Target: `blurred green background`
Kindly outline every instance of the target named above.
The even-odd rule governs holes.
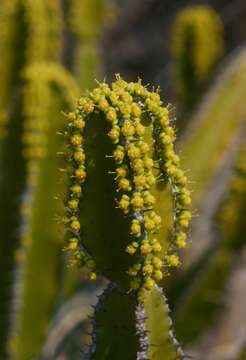
[[[106,280],[102,279],[88,284],[83,271],[66,267],[62,228],[57,218],[64,216],[62,204],[57,198],[64,191],[63,160],[56,154],[63,148],[62,140],[55,133],[66,125],[63,113],[73,109],[76,98],[86,90],[96,86],[96,80],[112,81],[116,72],[131,82],[141,76],[144,83],[160,88],[163,102],[173,104],[172,121],[178,132],[177,147],[191,183],[194,216],[188,249],[183,252],[183,266],[162,284],[168,297],[177,338],[191,357],[203,360],[246,360],[246,314],[245,309],[246,287],[246,95],[246,2],[242,0],[186,1],[146,0],[0,0],[0,261],[0,359],[32,360],[75,360],[84,358],[81,350],[87,339],[89,305],[93,302]]]

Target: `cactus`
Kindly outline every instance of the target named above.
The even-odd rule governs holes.
[[[147,313],[151,307],[153,312],[147,319],[153,318],[158,304],[163,304],[164,322],[168,323],[165,302],[161,292],[155,287],[155,283],[160,281],[164,275],[168,275],[171,267],[177,267],[180,263],[176,250],[186,246],[186,232],[191,216],[189,209],[190,201],[190,194],[186,187],[187,179],[179,165],[179,157],[174,153],[173,144],[175,137],[174,129],[169,125],[168,107],[163,107],[158,93],[149,91],[142,85],[140,80],[136,83],[127,83],[118,76],[110,88],[105,82],[86,96],[79,99],[75,113],[68,113],[68,124],[64,133],[67,140],[67,172],[70,179],[69,189],[65,202],[67,214],[63,221],[67,230],[67,249],[70,263],[88,268],[88,278],[92,280],[96,278],[98,269],[111,280],[110,286],[115,294],[115,302],[122,301],[122,306],[130,306],[129,311],[133,305],[124,295],[120,301],[119,291],[128,291],[138,300],[140,309],[142,305]],[[145,324],[151,335],[149,344],[140,341],[140,350],[135,356],[140,359],[145,359],[147,352],[151,358],[161,359],[168,354],[166,344],[168,336],[166,330],[162,338],[153,328],[153,323],[150,319]],[[111,337],[104,341],[100,341],[100,333],[95,339],[94,330],[92,334],[93,342],[88,354],[95,354],[95,358],[112,358],[115,344],[106,345],[108,341],[114,341]],[[166,206],[165,201],[168,197],[166,186],[170,189],[173,200],[173,223],[172,238],[169,242],[163,234],[167,232],[160,216]],[[109,313],[104,319],[104,327],[112,328],[111,318]],[[127,320],[124,317],[118,325],[123,329]],[[158,343],[157,350],[152,350],[152,344]],[[107,299],[99,307],[107,306]],[[102,315],[100,309],[95,317]],[[100,345],[94,345],[97,338]]]
[[[216,217],[218,228],[217,229],[219,240],[215,249],[209,256],[209,260],[201,270],[196,275],[196,279],[189,292],[186,296],[186,298],[176,315],[176,330],[182,340],[186,343],[192,343],[207,330],[213,321],[220,305],[222,301],[225,287],[227,280],[233,269],[233,266],[244,243],[245,223],[244,218],[246,202],[246,177],[245,166],[246,148],[245,144],[238,157],[235,168],[234,173],[229,186],[229,190],[223,202],[218,209]],[[189,327],[187,328],[186,323],[189,318]]]
[[[22,280],[22,288],[19,295],[20,301],[17,312],[16,329],[17,337],[11,339],[13,356],[17,359],[24,359],[38,355],[41,349],[47,329],[48,324],[55,305],[56,295],[59,289],[59,282],[61,266],[61,252],[62,244],[59,240],[59,226],[54,218],[54,214],[60,211],[59,204],[53,195],[57,191],[62,191],[63,184],[58,180],[61,176],[57,168],[59,163],[62,168],[62,161],[55,153],[61,149],[61,144],[55,130],[64,123],[64,117],[58,112],[65,102],[67,109],[72,107],[74,98],[78,93],[77,87],[70,75],[61,67],[56,64],[48,63],[37,63],[27,68],[24,73],[26,82],[24,98],[24,126],[25,130],[23,135],[24,147],[24,154],[27,159],[27,167],[28,171],[26,197],[24,205],[24,227],[22,231],[22,248],[18,254],[20,261],[20,272]],[[45,257],[45,267],[41,266]]]
[[[198,5],[194,6],[189,6],[181,10],[176,19],[173,27],[172,40],[172,47],[171,51],[175,62],[174,67],[175,79],[178,99],[183,106],[184,110],[189,110],[196,102],[208,81],[210,75],[215,66],[222,55],[224,50],[223,31],[223,26],[219,17],[211,7],[206,5]]]
[[[19,201],[24,188],[25,178],[25,161],[22,155],[22,148],[21,139],[23,118],[21,108],[21,95],[23,91],[23,86],[21,78],[21,72],[25,65],[30,64],[34,61],[48,60],[57,58],[60,45],[60,33],[61,22],[50,22],[51,6],[40,0],[35,2],[26,0],[4,0],[1,4],[0,33],[1,39],[0,45],[3,57],[0,67],[0,77],[2,85],[0,92],[0,158],[1,174],[0,183],[1,199],[0,224],[2,228],[0,242],[0,287],[1,291],[0,306],[0,356],[5,357],[5,348],[7,332],[9,331],[10,313],[11,281],[14,275],[15,256],[14,254],[19,242]],[[53,13],[59,10],[59,1],[53,1]]]
[[[195,182],[193,194],[193,204],[199,207],[208,190],[209,185],[221,166],[222,161],[226,154],[231,157],[231,146],[235,138],[240,137],[245,126],[245,118],[244,95],[246,91],[246,77],[241,75],[245,73],[245,51],[243,48],[236,56],[232,56],[232,61],[215,85],[194,117],[194,123],[187,129],[187,133],[191,133],[190,138],[186,138],[182,150],[184,164],[191,172],[190,178]],[[212,243],[204,254],[198,260],[191,266],[173,288],[171,295],[176,293],[176,312],[175,316],[176,332],[185,343],[194,342],[211,325],[223,295],[223,291],[233,264],[235,253],[240,247],[240,223],[234,225],[227,219],[229,227],[221,236],[221,240]],[[239,214],[243,214],[243,207],[237,201],[234,193],[227,206],[227,212],[232,211],[237,217],[237,222],[243,220]],[[238,206],[237,211],[233,205],[233,196]],[[220,208],[217,214],[225,213]],[[195,156],[200,159],[199,163],[195,160]],[[225,225],[220,225],[221,231]],[[185,326],[189,320],[189,327]],[[229,228],[233,235],[230,236]],[[227,235],[230,240],[226,240]],[[215,298],[217,303],[213,303]],[[242,203],[243,197],[241,193]]]
[[[181,141],[180,147],[182,150],[183,166],[189,170],[191,174],[191,181],[194,181],[193,202],[194,206],[197,206],[203,197],[223,158],[223,155],[242,128],[244,123],[246,113],[244,103],[244,97],[246,90],[246,64],[245,60],[246,56],[246,51],[243,49],[233,54],[232,60],[224,71],[218,78],[198,110],[194,115]]]
[[[69,6],[69,28],[73,36],[73,41],[74,45],[73,49],[72,68],[80,87],[84,89],[90,89],[94,84],[94,80],[95,78],[99,79],[100,75],[100,63],[99,59],[100,55],[98,52],[98,38],[105,20],[106,6],[105,0],[86,0],[82,1],[76,0],[71,0]]]

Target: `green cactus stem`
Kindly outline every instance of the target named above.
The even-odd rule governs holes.
[[[182,352],[168,349],[173,340],[168,333],[168,313],[165,300],[154,284],[170,273],[170,268],[180,266],[177,250],[186,246],[186,231],[191,217],[190,206],[190,193],[186,187],[187,179],[179,165],[179,158],[174,151],[175,131],[170,124],[168,107],[164,107],[159,94],[144,87],[140,80],[135,83],[128,83],[116,75],[116,81],[110,86],[104,82],[85,96],[80,98],[75,112],[67,114],[68,123],[64,133],[67,143],[67,174],[70,179],[68,191],[65,198],[66,216],[63,221],[67,232],[67,243],[66,247],[70,263],[88,268],[88,279],[95,280],[98,271],[108,277],[122,294],[117,294],[115,300],[109,296],[110,309],[116,303],[132,302],[131,314],[137,316],[137,332],[140,343],[139,349],[127,346],[125,351],[133,351],[137,359],[161,359],[164,355],[171,359],[182,359]],[[113,340],[111,335],[107,340],[101,341],[100,334],[95,337],[93,332],[91,349],[88,356],[92,358],[111,358],[118,340]],[[166,189],[170,190],[173,201],[173,228],[171,241],[167,241],[163,235],[167,232],[160,216],[170,201]],[[144,301],[150,314],[147,318],[156,317],[155,308],[163,314],[163,333],[159,337],[153,326],[152,320],[139,324],[139,317],[143,311]],[[104,319],[102,329],[109,328],[112,334],[116,317],[109,312],[98,311],[98,316]],[[144,331],[140,331],[141,326],[150,328],[150,339]],[[153,344],[157,341],[157,350],[152,350],[152,334]],[[108,348],[104,346],[110,339],[111,344]],[[128,318],[128,329],[133,327]],[[108,335],[101,330],[103,338]],[[131,294],[126,297],[125,291]],[[119,309],[117,304],[115,311]]]
[[[63,107],[69,110],[73,105],[73,99],[78,95],[78,90],[72,78],[62,67],[52,63],[38,63],[27,68],[24,73],[26,85],[24,101],[25,129],[23,137],[24,145],[24,154],[27,160],[27,190],[29,195],[23,205],[23,221],[25,225],[22,232],[22,246],[18,253],[20,263],[19,268],[22,278],[22,288],[19,295],[19,308],[17,314],[15,331],[17,336],[13,335],[11,341],[11,353],[14,359],[25,359],[38,355],[41,350],[51,316],[53,312],[60,283],[61,257],[61,252],[63,245],[60,240],[62,231],[61,227],[55,219],[54,214],[62,214],[61,206],[53,195],[63,191],[64,183],[61,179],[61,174],[57,168],[63,165],[62,157],[55,154],[63,148],[61,138],[56,133],[56,129],[65,125],[65,117],[58,111]]]
[[[105,17],[107,13],[107,8],[105,0],[86,0],[82,1],[76,0],[71,0],[68,5],[69,9],[69,29],[72,35],[73,48],[72,71],[75,75],[80,88],[85,89],[91,89],[94,85],[94,78],[99,79],[101,74],[100,63],[99,58],[100,58],[98,38],[99,37],[105,22]]]
[[[213,8],[207,5],[196,5],[186,7],[178,14],[173,27],[172,42],[172,52],[174,60],[174,67],[177,95],[185,110],[190,109],[196,102],[199,96],[207,83],[212,71],[220,58],[223,54],[224,50],[223,29],[223,25],[219,17],[213,9]]]
[[[21,107],[21,99],[23,91],[23,86],[21,78],[21,72],[25,65],[37,61],[54,58],[55,54],[59,47],[60,33],[55,21],[50,25],[48,13],[44,0],[33,1],[23,0],[5,0],[1,2],[0,35],[1,39],[0,44],[2,59],[0,66],[0,78],[1,82],[0,97],[0,159],[1,175],[0,179],[1,197],[0,225],[2,229],[0,237],[0,294],[0,357],[5,358],[6,338],[10,320],[11,281],[14,276],[15,256],[15,251],[19,243],[20,233],[19,229],[20,225],[19,208],[20,199],[24,190],[25,166],[25,160],[22,156],[21,136],[23,128],[23,117]],[[59,2],[52,2],[53,6]]]
[[[246,208],[246,171],[245,167],[246,149],[244,144],[237,159],[233,175],[225,198],[219,208],[216,215],[218,239],[218,243],[215,249],[211,252],[209,259],[197,275],[190,288],[181,300],[182,304],[176,314],[176,321],[175,321],[177,333],[184,343],[189,343],[193,342],[206,331],[214,320],[222,301],[227,280],[232,271],[240,250],[245,243],[244,232],[245,234],[245,223],[244,216]],[[189,327],[185,326],[189,320]]]

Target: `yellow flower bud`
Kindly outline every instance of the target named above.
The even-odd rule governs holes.
[[[82,110],[84,112],[87,114],[92,113],[94,109],[94,105],[92,101],[86,98],[81,98],[79,101],[79,106]]]
[[[135,209],[140,209],[144,206],[144,202],[142,196],[138,193],[134,193],[132,199],[131,198],[131,203],[134,209],[137,210]]]
[[[97,278],[97,276],[95,272],[89,272],[87,275],[87,279],[91,281],[95,281]]]
[[[117,114],[114,108],[110,107],[107,113],[106,114],[106,119],[113,124],[117,123]]]
[[[84,169],[83,168],[79,168],[75,170],[75,177],[80,181],[81,181],[85,180],[86,176],[86,173]]]
[[[100,110],[106,112],[109,108],[109,104],[105,97],[106,96],[101,96],[100,100],[98,102],[98,106]]]
[[[145,205],[150,206],[152,206],[155,202],[155,198],[149,191],[145,191],[143,194],[144,201]]]
[[[75,120],[74,119],[73,125],[74,127],[80,130],[83,130],[85,126],[85,121],[80,118],[79,118]]]
[[[144,284],[144,288],[147,290],[151,290],[153,287],[155,283],[154,284],[154,280],[148,277],[148,278],[145,279]]]
[[[85,154],[83,150],[78,150],[80,151],[76,151],[73,156],[75,161],[79,163],[83,163],[85,160]]]
[[[145,157],[143,160],[145,168],[150,169],[153,167],[154,163],[153,159],[149,158],[150,157]]]
[[[120,190],[129,191],[131,190],[131,186],[129,180],[125,178],[121,178],[118,183],[118,186]]]
[[[141,235],[141,226],[138,220],[134,219],[132,222],[131,227],[131,233],[133,236],[140,237]]]
[[[144,226],[146,230],[151,232],[156,229],[156,226],[154,221],[148,218],[145,218],[144,222]]]
[[[117,177],[126,177],[127,173],[127,171],[125,167],[118,167],[116,170]]]
[[[77,250],[78,246],[78,239],[76,238],[70,238],[67,247],[68,252],[69,251],[73,251]]]
[[[154,280],[158,281],[162,280],[163,276],[163,273],[159,270],[155,270],[157,271],[154,271],[153,275],[152,275],[154,279]]]
[[[150,244],[146,242],[142,242],[142,245],[140,247],[140,251],[142,255],[146,255],[152,252],[152,248]]]
[[[153,266],[149,264],[148,264],[144,266],[143,267],[143,272],[145,275],[148,274],[152,274],[153,270]]]
[[[168,144],[172,143],[173,140],[171,136],[163,132],[160,134],[160,138],[163,145],[170,145]]]
[[[150,172],[146,175],[146,181],[148,186],[153,186],[156,182],[155,176]]]
[[[69,112],[67,116],[67,117],[69,121],[73,121],[76,120],[76,116],[75,113],[71,112]]]
[[[123,195],[120,201],[119,202],[119,207],[125,212],[123,213],[127,213],[129,211],[130,199],[127,195]]]
[[[135,175],[133,179],[135,185],[138,190],[141,190],[145,188],[146,186],[146,177],[143,175]]]
[[[80,224],[78,220],[73,220],[70,224],[71,229],[76,232],[80,230]]]
[[[153,252],[157,252],[155,253],[161,252],[162,248],[161,244],[157,241],[158,242],[155,242],[152,246],[152,248]]]
[[[137,249],[133,246],[132,245],[128,245],[126,248],[126,252],[130,254],[130,255],[134,255],[136,253]]]
[[[121,163],[123,160],[125,155],[124,148],[121,146],[117,146],[117,147],[113,154],[114,158],[116,162]]]
[[[156,270],[157,268],[157,270],[161,269],[162,265],[162,262],[160,258],[159,260],[159,258],[155,256],[154,258],[153,256],[152,263]]]
[[[129,159],[134,159],[139,158],[141,154],[140,149],[133,144],[130,144],[127,151],[128,155],[131,158]]]
[[[167,264],[171,267],[178,267],[180,265],[180,261],[177,255],[178,254],[171,254],[173,255],[168,255],[166,256]]]
[[[121,129],[122,133],[125,137],[130,137],[134,135],[135,131],[135,129],[131,122],[131,121],[126,120],[124,123],[124,124]]]
[[[140,122],[136,124],[135,129],[136,134],[141,137],[142,136],[145,134],[145,128]]]
[[[74,199],[72,200],[70,200],[67,205],[69,209],[70,208],[72,210],[76,210],[78,206],[79,201]]]
[[[131,166],[134,171],[139,174],[143,173],[144,171],[144,164],[142,160],[140,159],[135,159],[132,163],[131,161]]]
[[[108,135],[114,144],[119,142],[120,134],[120,128],[118,126],[114,126],[110,131],[108,134]]]
[[[82,190],[81,186],[76,184],[77,185],[73,185],[70,189],[72,193],[76,195],[80,195]]]
[[[143,154],[145,155],[148,151],[149,152],[150,149],[148,144],[147,143],[143,141],[139,141],[138,144],[138,146]]]
[[[175,239],[174,241],[177,247],[181,249],[185,248],[186,246],[186,242],[187,234],[183,232],[181,231],[176,234]]]
[[[140,106],[139,106],[135,103],[134,102],[131,106],[132,115],[137,118],[140,118],[141,114],[141,110]]]
[[[70,139],[70,141],[73,146],[77,146],[81,145],[82,141],[83,141],[83,137],[79,134],[77,134],[73,135]]]

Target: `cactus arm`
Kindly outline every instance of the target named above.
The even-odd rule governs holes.
[[[0,183],[2,204],[0,214],[0,227],[5,230],[1,232],[0,247],[0,263],[5,265],[3,269],[1,266],[1,278],[0,289],[1,295],[0,308],[0,322],[4,328],[0,330],[1,343],[2,337],[6,337],[5,333],[9,330],[9,311],[10,307],[6,303],[6,296],[11,299],[10,278],[14,274],[15,256],[15,251],[18,246],[20,237],[19,200],[24,190],[25,162],[22,156],[22,152],[21,139],[24,119],[21,108],[20,99],[22,95],[23,87],[21,76],[21,71],[25,64],[30,63],[34,60],[42,61],[48,55],[49,51],[44,49],[46,43],[50,44],[49,33],[49,28],[45,22],[46,18],[42,1],[35,1],[3,0],[1,4],[0,31],[1,40],[0,43],[2,58],[0,66],[0,77],[1,81],[0,98],[0,156],[1,176]],[[52,45],[52,49],[54,52],[55,45],[53,40]],[[1,344],[0,348],[4,350],[4,346]]]
[[[19,269],[22,275],[23,288],[19,292],[19,309],[17,309],[16,328],[18,335],[11,340],[14,345],[12,352],[15,359],[25,359],[39,354],[54,307],[59,286],[59,272],[61,265],[61,251],[63,243],[59,241],[61,228],[55,220],[55,214],[62,213],[59,202],[54,198],[54,193],[62,191],[64,184],[60,179],[61,175],[57,167],[62,167],[62,159],[55,154],[62,149],[61,137],[55,134],[57,127],[65,125],[65,118],[58,112],[65,102],[67,108],[72,107],[72,100],[77,94],[77,88],[73,81],[63,68],[56,65],[43,63],[32,66],[26,70],[26,80],[29,85],[29,91],[26,91],[25,103],[29,105],[24,110],[29,110],[26,117],[25,153],[29,172],[28,183],[28,188],[30,195],[27,205],[30,214],[24,217],[26,224],[22,238],[23,247],[20,251],[21,257]],[[42,265],[45,258],[45,267]],[[32,327],[35,320],[35,328]]]
[[[226,283],[231,272],[237,256],[244,244],[245,222],[244,217],[246,206],[245,204],[246,200],[245,185],[246,173],[245,168],[246,148],[244,144],[237,157],[235,168],[226,196],[220,205],[216,215],[217,227],[217,232],[219,241],[215,249],[210,255],[208,260],[203,269],[197,275],[194,282],[180,301],[179,311],[177,311],[175,324],[177,333],[182,340],[186,343],[194,342],[201,334],[205,332],[214,320],[216,312],[222,301]],[[188,320],[189,322],[189,328],[185,327]]]
[[[148,355],[147,359],[151,359],[160,360],[164,357],[168,360],[176,360],[184,358],[184,354],[179,344],[175,338],[172,328],[172,322],[170,318],[168,305],[165,297],[162,292],[160,288],[156,287],[149,292],[145,292],[143,299],[144,309],[146,317],[146,327],[149,341],[150,345],[148,351]]]
[[[72,0],[69,4],[69,19],[68,28],[72,36],[72,41],[74,45],[73,49],[72,72],[74,73],[81,89],[91,89],[94,84],[94,78],[98,79],[101,75],[100,62],[99,60],[100,56],[98,49],[99,45],[97,40],[104,24],[106,8],[105,0],[92,0],[90,1],[86,0],[82,2],[78,0]]]
[[[14,275],[13,271],[16,259],[14,255],[18,245],[18,241],[20,236],[19,231],[20,222],[19,218],[19,214],[17,210],[19,206],[18,201],[25,182],[25,172],[24,161],[21,150],[22,146],[20,137],[22,118],[19,111],[21,106],[19,102],[14,106],[16,107],[11,115],[8,128],[8,135],[2,141],[1,164],[0,187],[1,206],[0,217],[0,222],[2,226],[0,244],[0,319],[0,358],[6,358],[6,340],[9,330],[9,325],[10,321],[9,317],[11,312],[10,300],[12,291],[12,283]]]
[[[211,7],[204,5],[199,5],[195,6],[189,6],[181,10],[176,19],[173,27],[172,42],[172,52],[174,60],[174,66],[175,80],[177,88],[177,95],[186,111],[192,107],[201,93],[208,80],[211,73],[224,51],[223,26],[219,17]]]
[[[92,342],[86,358],[95,360],[104,359],[104,360],[113,358],[122,359],[130,358],[134,359],[136,356],[138,344],[138,340],[135,331],[135,319],[134,314],[135,304],[134,299],[126,295],[120,293],[110,284],[108,288],[99,296],[98,303],[95,308],[95,317],[93,321],[93,325]]]
[[[39,0],[35,1],[29,0],[23,0],[22,4],[24,13],[25,21],[28,31],[28,36],[29,38],[26,50],[26,63],[31,64],[38,61],[47,61],[58,60],[60,55],[61,50],[62,28],[62,21],[61,6],[59,1],[55,0],[51,2],[44,0]]]
[[[181,229],[188,226],[190,213],[184,204],[189,197],[185,185],[187,180],[179,166],[179,158],[174,154],[172,142],[174,137],[174,130],[169,126],[168,110],[160,106],[160,96],[156,93],[150,93],[139,83],[130,83],[129,86],[118,77],[112,90],[105,84],[95,90],[86,98],[81,98],[76,113],[70,115],[66,136],[70,138],[71,144],[68,148],[69,163],[72,182],[69,198],[66,202],[67,214],[66,224],[70,237],[68,250],[75,246],[74,254],[79,263],[86,264],[88,259],[87,248],[105,274],[125,287],[126,270],[131,258],[127,253],[134,253],[139,251],[144,258],[152,252],[150,243],[153,243],[153,253],[161,252],[161,246],[157,239],[161,225],[161,218],[155,213],[150,205],[143,205],[147,201],[154,202],[153,196],[146,190],[155,187],[156,182],[152,169],[155,161],[148,157],[151,147],[143,139],[143,133],[153,130],[152,121],[159,130],[152,133],[159,147],[155,152],[154,160],[161,161],[157,176],[162,177],[166,176],[170,183],[175,199],[175,219],[174,244],[180,247],[180,236],[184,238],[185,246],[185,235]],[[151,115],[146,128],[139,118],[117,122],[118,106],[122,117],[129,117],[131,110],[141,116],[141,107]],[[171,246],[163,256],[164,267],[179,266],[178,257]],[[85,181],[85,175],[90,186],[86,186],[80,206],[73,189]],[[128,99],[129,103],[119,102],[119,106],[113,104],[119,97],[117,90],[122,98]],[[127,144],[125,156],[123,145],[116,145],[119,141],[121,126],[122,128],[122,144]],[[161,264],[161,260],[154,255],[150,257],[157,267]],[[133,212],[129,214],[130,196],[133,190]],[[145,280],[150,286],[155,282],[149,276],[144,276]],[[80,134],[76,129],[76,125],[85,129],[85,135]],[[108,110],[102,118],[95,113],[99,111],[103,115],[105,106]],[[134,95],[143,98],[136,103],[132,100]],[[152,266],[147,266],[148,259],[141,267],[152,270]],[[84,112],[90,112],[90,119],[85,121]],[[129,226],[133,240],[129,245]],[[101,100],[100,91],[106,92],[107,100],[104,95]],[[78,209],[83,215],[79,224]],[[120,196],[115,204],[114,198],[118,192]],[[155,276],[161,277],[160,271],[154,271]],[[80,239],[80,225],[82,229],[82,243]],[[120,174],[113,179],[112,174],[117,174],[117,170]],[[115,162],[121,166],[115,170]],[[80,251],[78,244],[86,249]],[[109,212],[104,211],[105,206],[109,208]],[[85,158],[86,153],[86,173],[84,164]],[[131,216],[121,216],[122,212]],[[160,160],[155,156],[159,156],[162,152]],[[108,101],[112,102],[111,108]],[[80,148],[83,141],[83,149]],[[140,228],[143,221],[143,229]],[[122,250],[126,247],[126,253]],[[129,271],[133,273],[132,267]],[[140,212],[143,207],[143,213]],[[141,239],[141,230],[143,234]]]
[[[18,82],[19,78],[19,71],[24,61],[23,44],[20,48],[20,44],[23,40],[22,36],[23,36],[24,25],[23,23],[21,7],[18,0],[8,1],[10,0],[4,0],[1,4],[0,31],[0,51],[2,55],[2,60],[0,66],[0,77],[1,81],[0,96],[0,139],[4,138],[7,134],[8,128],[7,126],[9,114],[10,101],[13,97],[13,90]]]
[[[132,294],[132,298],[136,300],[136,290],[140,289],[138,295],[141,300],[143,288],[147,291],[153,289],[155,282],[160,280],[169,273],[169,268],[179,266],[179,260],[176,250],[185,246],[186,235],[185,230],[188,226],[191,215],[189,209],[190,195],[186,187],[187,178],[179,166],[179,158],[175,153],[173,147],[175,133],[169,122],[169,110],[163,106],[158,93],[148,91],[140,82],[128,84],[118,76],[110,88],[105,82],[85,96],[79,99],[75,112],[68,114],[68,125],[64,134],[67,140],[67,170],[71,180],[65,204],[67,215],[64,221],[68,235],[67,250],[71,257],[71,262],[88,268],[88,277],[94,280],[96,276],[95,271],[101,271],[123,291],[128,288]],[[165,183],[168,184],[173,200],[173,239],[167,244],[160,241],[163,236],[161,218],[155,211],[159,205],[155,202],[165,202],[167,195]],[[141,332],[140,315],[144,306],[139,305],[136,310],[137,324],[137,331],[141,347],[135,353],[139,360],[147,357],[148,343],[145,331]],[[97,342],[95,354],[99,351],[99,358],[110,358],[108,354],[113,350],[114,343],[105,348],[107,341],[103,341],[103,351]],[[148,303],[157,303],[157,295],[150,291]],[[162,295],[158,305],[160,309],[167,310]],[[170,350],[165,349],[164,340],[159,351],[162,356]],[[104,318],[112,327],[111,313],[107,313]],[[164,325],[168,323],[167,311],[163,311]],[[93,339],[99,339],[93,333]],[[179,356],[175,353],[175,360]],[[168,339],[165,332],[163,336]]]
[[[196,207],[206,190],[210,179],[214,174],[227,147],[236,135],[243,125],[245,117],[244,95],[246,91],[246,69],[245,60],[246,52],[243,48],[232,62],[225,71],[225,72],[211,90],[211,96],[209,93],[199,110],[187,132],[187,137],[182,147],[183,166],[191,172],[191,179],[194,183],[193,204]],[[198,157],[201,161],[196,161]]]

